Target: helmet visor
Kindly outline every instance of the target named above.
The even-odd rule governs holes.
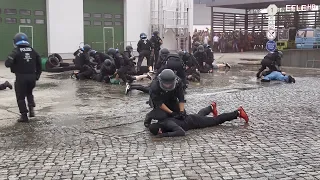
[[[165,91],[171,91],[175,89],[176,85],[176,79],[168,81],[166,81],[159,79],[159,82],[160,88],[164,90]]]

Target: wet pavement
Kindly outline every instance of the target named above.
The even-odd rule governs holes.
[[[0,91],[0,179],[159,179],[312,179],[320,179],[320,115],[319,70],[284,69],[289,73],[294,74],[297,78],[297,84],[286,84],[279,82],[263,84],[255,80],[256,67],[234,69],[227,73],[222,71],[211,74],[203,74],[203,79],[201,83],[193,83],[188,90],[186,110],[190,113],[194,113],[198,110],[210,104],[213,100],[217,102],[219,113],[236,110],[241,104],[250,116],[250,123],[246,125],[244,121],[236,120],[217,127],[188,131],[186,137],[158,139],[151,137],[143,125],[144,116],[150,109],[146,103],[148,96],[139,92],[133,92],[128,96],[124,96],[124,86],[102,84],[90,81],[76,81],[70,78],[70,73],[52,74],[44,73],[35,90],[36,108],[36,118],[31,119],[30,123],[25,124],[15,123],[19,115],[13,90]],[[1,82],[7,79],[13,82],[14,76],[1,66]]]

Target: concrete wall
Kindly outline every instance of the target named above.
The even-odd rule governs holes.
[[[194,4],[194,13],[193,15],[194,23],[192,24],[197,25],[208,25],[209,28],[211,24],[211,7],[206,7],[206,4]],[[218,12],[235,13],[239,13],[244,14],[245,12],[245,10],[238,9],[224,8],[218,8],[214,7],[213,10],[214,12]]]
[[[145,32],[150,38],[150,0],[124,0],[124,38],[126,43],[129,44],[131,43],[134,49],[136,49],[139,38],[140,33]]]
[[[308,50],[305,49],[301,50],[283,50],[284,56],[282,60],[282,66],[294,67],[320,68],[320,52],[318,49],[314,49]]]
[[[150,0],[124,0],[124,9],[125,33],[124,37],[127,44],[131,43],[134,49],[136,49],[139,39],[139,35],[143,32],[147,34],[150,39],[151,35],[150,23],[151,21]],[[163,42],[164,41],[163,47],[165,47],[171,50],[176,50],[177,46],[177,41],[173,32],[170,30],[164,34]],[[190,1],[189,18],[189,31],[192,32],[193,24],[193,0],[188,0]],[[163,0],[163,3],[167,9],[172,8],[171,0]]]
[[[48,54],[59,53],[64,59],[68,59],[73,58],[73,53],[78,47],[80,43],[84,41],[84,37],[83,10],[83,0],[46,0],[47,12],[47,27],[48,49]]]

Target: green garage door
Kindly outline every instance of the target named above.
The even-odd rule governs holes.
[[[29,1],[21,0],[0,0],[0,44],[1,48],[0,53],[0,60],[5,60],[8,55],[13,49],[13,37],[17,32],[21,32],[25,33],[29,36],[29,40],[32,45],[38,52],[42,56],[47,56],[47,36],[46,19],[46,15],[45,11],[46,9],[46,5],[45,0],[27,0]]]
[[[123,17],[124,7],[123,0],[84,0],[84,38],[85,42],[91,45],[93,49],[99,51],[106,52],[108,48],[113,47],[117,48],[122,50],[124,45],[124,32]]]

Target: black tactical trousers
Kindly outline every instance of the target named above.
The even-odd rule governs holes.
[[[19,74],[21,75],[16,75],[16,80],[14,84],[15,88],[16,97],[19,110],[21,114],[26,114],[29,112],[26,105],[25,98],[27,98],[28,105],[29,109],[31,107],[35,107],[35,105],[33,93],[33,89],[35,88],[36,82],[36,75],[34,74]]]

